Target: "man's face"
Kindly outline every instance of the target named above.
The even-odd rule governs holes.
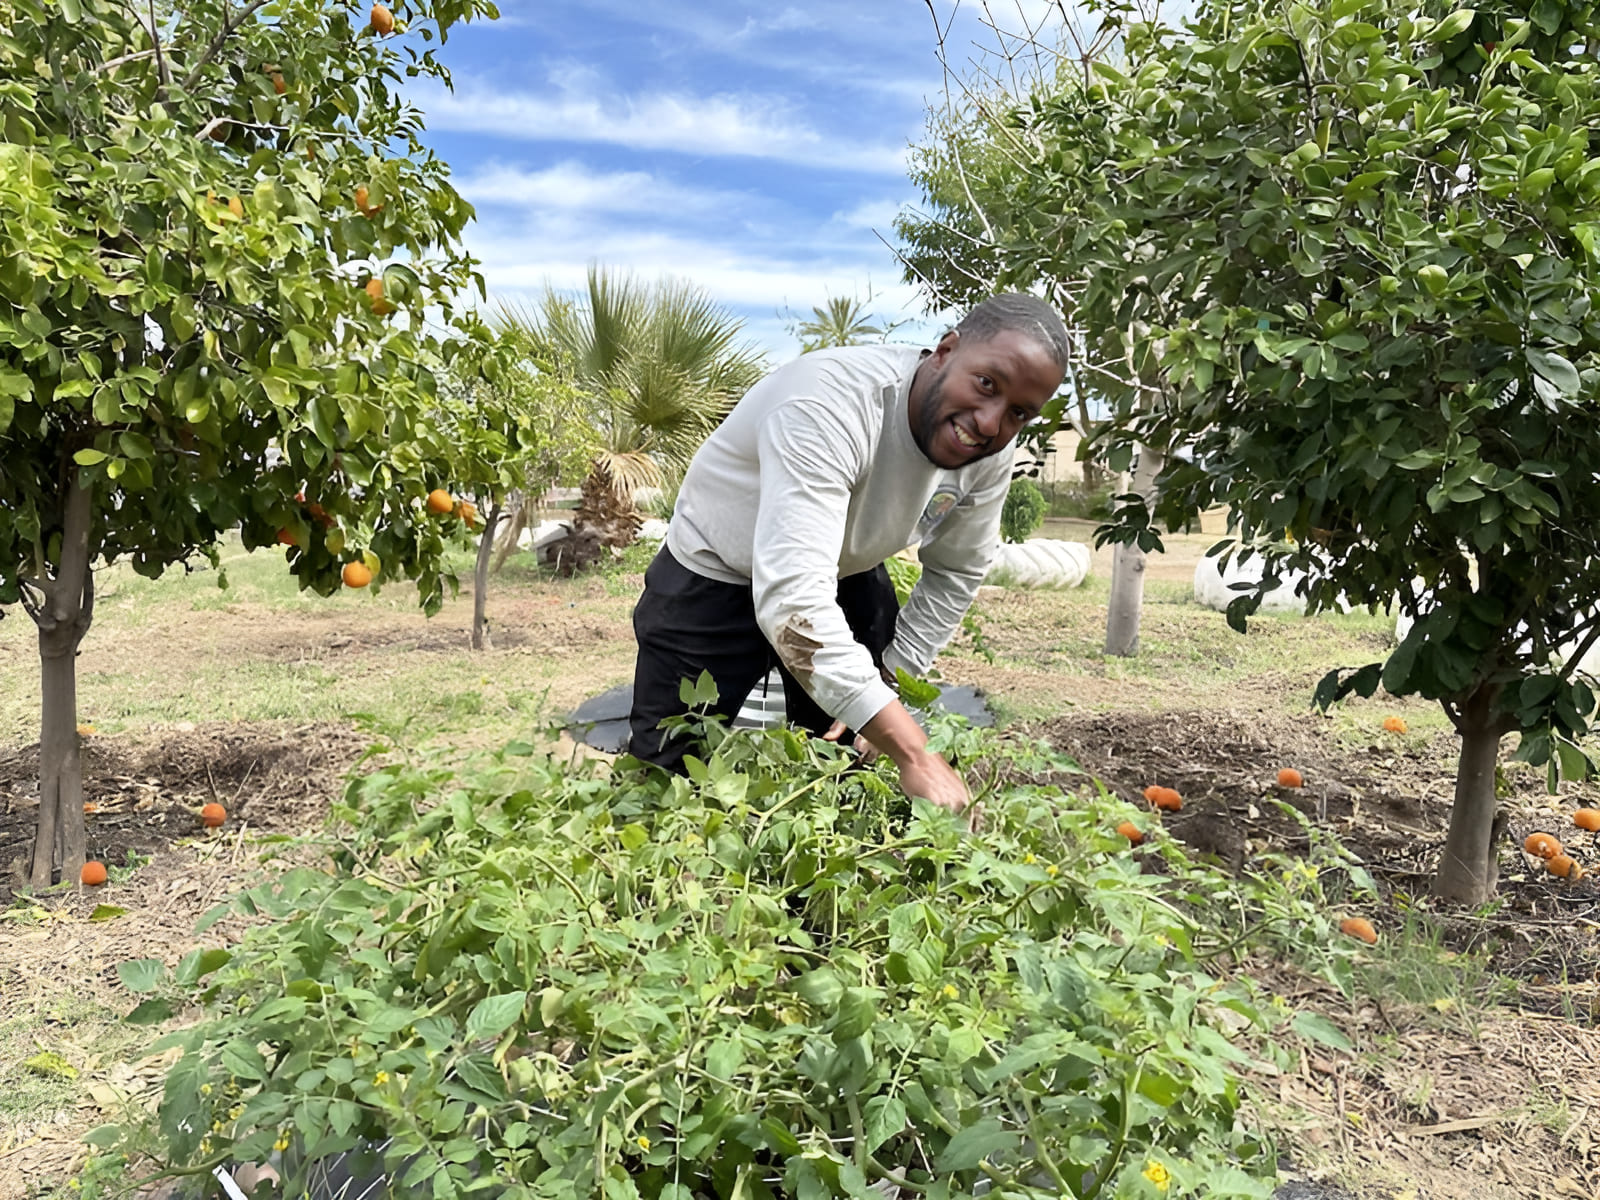
[[[1036,418],[1062,383],[1063,373],[1036,339],[1014,331],[1004,331],[984,341],[961,340],[954,332],[948,333],[920,369],[907,405],[912,436],[923,455],[940,468],[957,469],[1007,448],[1025,423]]]

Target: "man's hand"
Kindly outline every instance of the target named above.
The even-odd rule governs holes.
[[[908,796],[922,798],[957,815],[966,815],[969,829],[977,830],[979,814],[961,777],[940,755],[927,751],[927,736],[906,708],[896,700],[887,705],[866,724],[857,740],[858,751],[862,742],[893,759],[898,767],[901,790]],[[835,740],[844,732],[842,723],[837,722],[828,732]]]
[[[958,816],[966,814],[968,829],[975,832],[978,828],[980,815],[978,809],[972,805],[970,794],[963,779],[942,756],[924,750],[920,755],[899,764],[899,779],[902,790],[907,796],[923,798]]]
[[[870,764],[875,761],[878,756],[878,751],[863,735],[857,734],[854,739],[853,748],[864,763]],[[845,732],[846,726],[842,720],[835,720],[823,736],[824,740],[837,742]]]

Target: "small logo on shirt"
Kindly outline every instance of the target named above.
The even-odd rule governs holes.
[[[950,486],[943,486],[936,490],[924,509],[917,526],[917,543],[925,541],[956,506],[962,498],[962,492]]]

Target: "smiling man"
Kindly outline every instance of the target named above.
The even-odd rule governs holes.
[[[1008,293],[980,303],[930,351],[893,344],[817,351],[781,368],[752,388],[697,453],[681,486],[666,544],[650,567],[634,618],[638,647],[629,750],[641,759],[678,771],[691,745],[661,729],[662,720],[685,712],[678,685],[708,670],[719,688],[718,710],[730,718],[775,663],[781,670],[790,722],[829,737],[857,729],[867,744],[896,761],[903,790],[959,813],[968,805],[967,789],[949,764],[926,748],[926,737],[889,684],[897,667],[922,675],[959,625],[994,554],[1018,430],[1037,416],[1062,383],[1068,356],[1067,333],[1058,315],[1035,296]],[[914,544],[924,571],[904,610],[899,611],[883,560]]]

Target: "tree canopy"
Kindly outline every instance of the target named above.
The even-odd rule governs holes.
[[[214,552],[219,537],[236,527],[246,548],[289,542],[288,565],[304,586],[328,594],[356,558],[383,578],[417,578],[425,607],[437,608],[448,580],[440,564],[445,532],[419,505],[448,443],[435,414],[436,364],[450,359],[458,304],[477,280],[457,238],[473,211],[448,182],[446,166],[421,142],[422,116],[398,89],[407,77],[449,79],[435,47],[458,21],[495,14],[487,0],[407,4],[399,23],[380,4],[367,21],[337,0],[197,5],[144,13],[114,0],[0,0],[0,461],[0,605],[22,602],[40,626],[45,688],[44,797],[33,882],[49,883],[51,859],[74,876],[82,854],[70,657],[90,624],[94,565],[125,561],[147,577]],[[54,774],[66,771],[58,826]]]
[[[1109,537],[1150,537],[1154,520],[1174,528],[1214,504],[1232,508],[1239,552],[1267,555],[1266,590],[1289,568],[1302,572],[1310,609],[1394,603],[1418,620],[1388,659],[1325,680],[1320,702],[1379,687],[1439,700],[1464,737],[1454,817],[1436,886],[1447,896],[1479,902],[1494,889],[1494,756],[1503,732],[1521,731],[1523,757],[1577,771],[1593,694],[1560,652],[1600,639],[1596,412],[1600,335],[1594,304],[1600,279],[1600,164],[1588,144],[1600,107],[1593,48],[1600,33],[1591,6],[1555,0],[1465,8],[1435,1],[1403,10],[1362,0],[1267,5],[1251,0],[1209,0],[1181,27],[1103,14],[1121,34],[1117,60],[1065,65],[1056,80],[993,126],[993,150],[1009,161],[1010,202],[984,251],[1009,285],[1043,282],[1072,298],[1076,320],[1095,337],[1126,337],[1134,371],[1155,370],[1158,384],[1114,394],[1116,421],[1105,437],[1115,464],[1142,443],[1168,453],[1153,505],[1125,496]],[[1229,616],[1241,627],[1258,598],[1242,595]]]

